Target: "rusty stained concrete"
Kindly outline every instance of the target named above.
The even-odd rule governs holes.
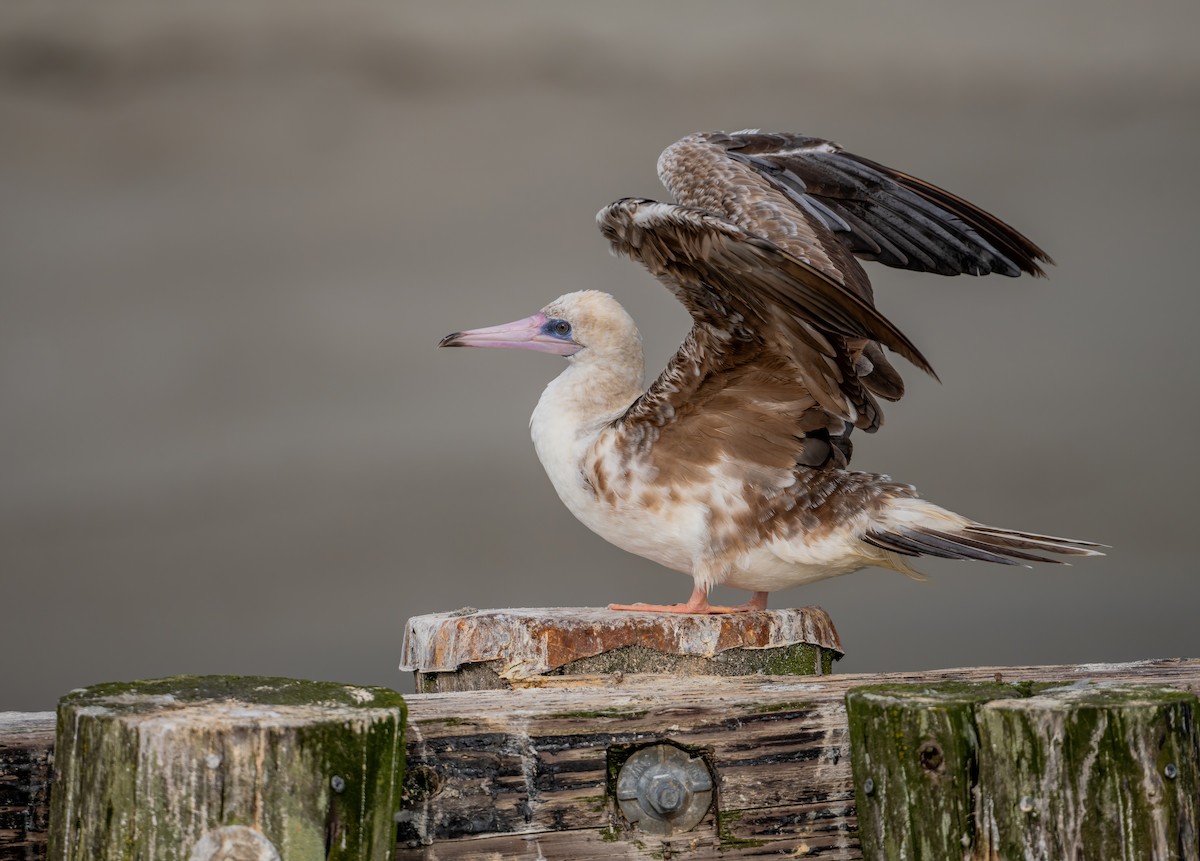
[[[731,649],[762,649],[809,644],[844,653],[831,617],[818,607],[717,615],[639,613],[595,608],[531,608],[440,613],[412,617],[406,628],[401,669],[420,672],[452,672],[467,664],[500,661],[505,678],[523,678],[548,673],[575,661],[635,645],[667,654],[710,657]]]

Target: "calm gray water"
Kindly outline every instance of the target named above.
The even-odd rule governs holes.
[[[849,652],[840,671],[1112,660],[1198,654],[1193,618],[1200,588],[1191,544],[1197,482],[1196,219],[1200,125],[1200,5],[1104,2],[972,4],[923,0],[901,8],[870,3],[651,4],[195,4],[156,9],[146,5],[6,4],[0,11],[0,588],[5,649],[0,709],[44,709],[76,685],[187,672],[263,673],[405,687],[396,667],[405,617],[452,608],[683,600],[689,581],[610,547],[577,524],[556,500],[528,442],[527,415],[561,361],[548,356],[435,350],[442,334],[528,315],[562,292],[590,287],[612,291],[641,323],[655,374],[688,328],[686,312],[636,265],[610,257],[592,217],[619,196],[665,197],[653,170],[659,150],[690,130],[755,127],[811,133],[943,185],[1013,222],[1058,259],[1048,281],[924,277],[871,267],[879,304],[940,370],[942,385],[905,368],[910,392],[876,437],[857,437],[855,465],[916,483],[928,498],[989,523],[1111,543],[1111,556],[1039,571],[929,562],[930,584],[875,570],[772,596],[774,606],[820,604],[832,614]]]

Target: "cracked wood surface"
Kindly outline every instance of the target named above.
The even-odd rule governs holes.
[[[996,680],[1037,682],[1128,681],[1200,691],[1200,660],[1169,660],[1130,663],[1039,667],[970,668],[913,673],[803,677],[686,678],[627,676],[619,682],[601,677],[542,677],[523,690],[423,695],[410,699],[409,769],[426,775],[435,792],[423,798],[412,797],[402,813],[397,859],[441,859],[611,857],[729,858],[790,853],[794,857],[853,859],[862,857],[849,756],[845,693],[866,684]],[[703,751],[717,774],[717,808],[695,830],[662,843],[622,829],[608,795],[609,750],[664,740]]]
[[[53,712],[0,712],[0,859],[7,861],[30,861],[44,857],[49,815],[49,789],[51,774],[51,760],[55,734],[55,717]]]

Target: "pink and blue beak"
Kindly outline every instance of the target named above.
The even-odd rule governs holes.
[[[545,313],[540,312],[529,317],[502,325],[453,333],[442,339],[438,347],[486,347],[530,350],[549,353],[566,357],[577,352],[583,347],[572,339],[570,325],[564,321],[548,318]]]

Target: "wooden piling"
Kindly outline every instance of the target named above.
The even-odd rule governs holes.
[[[146,682],[102,685],[73,692],[59,706],[48,857],[54,861],[123,861],[137,858],[158,861],[388,861],[392,854],[402,772],[404,705],[398,693],[385,689],[256,677],[177,677]]]
[[[980,858],[1081,858],[1132,861],[1200,858],[1197,821],[1200,802],[1196,725],[1200,703],[1194,694],[1158,687],[1084,685],[1050,690],[1029,698],[996,700],[979,709]]]
[[[818,607],[720,615],[674,615],[581,608],[482,610],[469,609],[410,618],[406,629],[401,669],[415,671],[418,693],[500,689],[533,685],[548,677],[567,675],[593,678],[608,674],[669,674],[675,676],[736,676],[828,674],[844,652],[830,617]]]
[[[947,859],[961,857],[975,842],[974,798],[978,765],[978,745],[975,711],[981,704],[1000,697],[1021,695],[1016,687],[997,683],[945,683],[935,686],[869,686],[849,691],[847,701],[851,756],[856,780],[859,828],[867,858]]]
[[[1045,682],[861,687],[847,694],[847,710],[861,840],[866,858],[949,859],[1112,859],[1200,859],[1197,824],[1199,799],[1196,720],[1200,702],[1192,692],[1159,687],[1081,682],[1063,686]]]

